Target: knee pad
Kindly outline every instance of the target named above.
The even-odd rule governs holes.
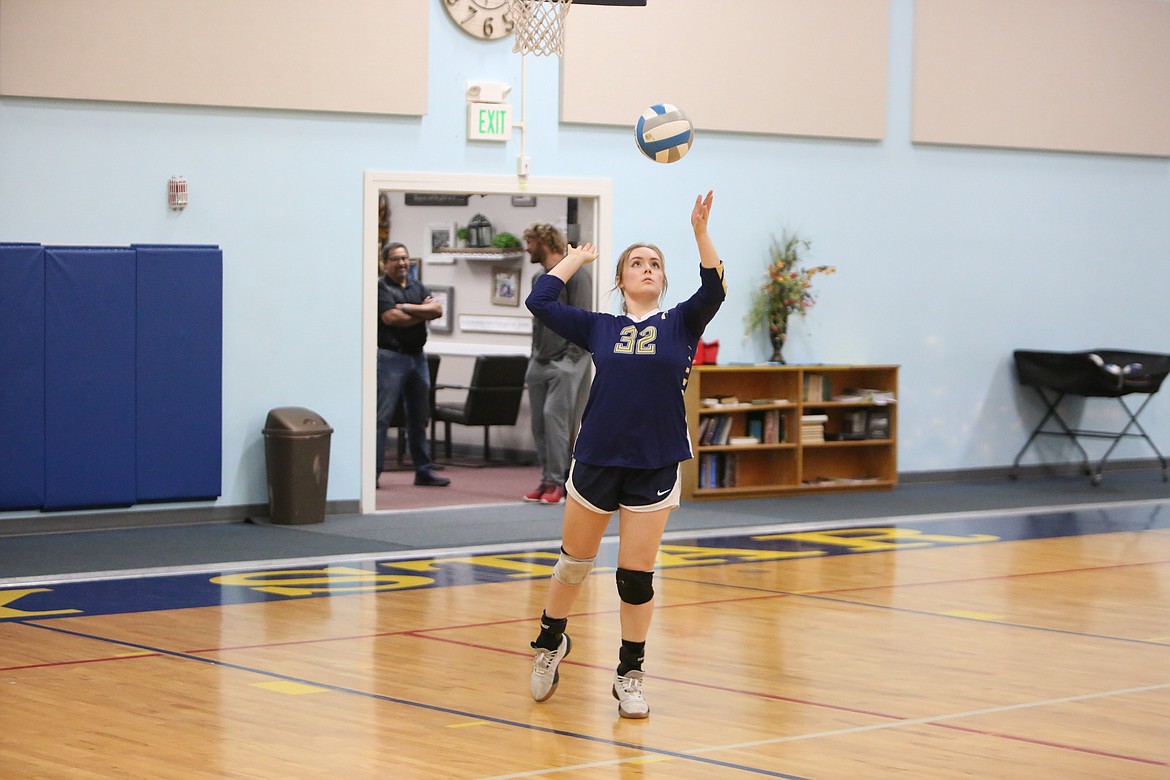
[[[637,605],[646,603],[653,599],[654,594],[653,583],[653,571],[635,571],[622,568],[618,568],[616,572],[617,591],[621,600],[626,603]]]
[[[561,548],[559,557],[553,568],[553,576],[559,581],[567,585],[580,585],[589,574],[595,562],[595,558],[585,559],[577,559],[570,556]]]

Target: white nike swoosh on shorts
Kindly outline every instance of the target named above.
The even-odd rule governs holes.
[[[657,494],[659,497],[663,496],[667,494],[672,491],[668,490],[658,491]]]

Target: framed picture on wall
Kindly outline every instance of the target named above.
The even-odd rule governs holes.
[[[426,255],[428,263],[455,263],[455,255],[440,255],[442,250],[455,248],[455,222],[427,222],[427,226],[422,235],[422,250]]]
[[[438,333],[449,333],[453,332],[454,315],[453,311],[454,301],[454,288],[450,286],[440,286],[436,285],[429,287],[432,296],[441,304],[443,312],[442,316],[428,322],[429,332]]]
[[[505,268],[495,268],[492,274],[492,285],[491,302],[496,305],[519,306],[519,296],[520,274],[519,269]]]
[[[511,198],[511,205],[514,207],[535,207],[537,204],[537,200],[536,196],[530,195],[513,195]]]

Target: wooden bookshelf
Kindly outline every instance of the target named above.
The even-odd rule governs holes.
[[[695,457],[682,463],[683,500],[746,498],[793,494],[891,489],[896,483],[897,365],[713,366],[693,366],[685,394],[687,421]],[[850,389],[877,391],[843,398]],[[744,443],[753,434],[760,440]]]

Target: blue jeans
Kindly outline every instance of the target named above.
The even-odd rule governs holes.
[[[411,355],[379,348],[377,366],[377,411],[376,470],[379,475],[384,469],[387,433],[400,399],[404,405],[408,446],[416,472],[429,472],[432,463],[427,438],[427,428],[430,412],[430,372],[425,354]]]

